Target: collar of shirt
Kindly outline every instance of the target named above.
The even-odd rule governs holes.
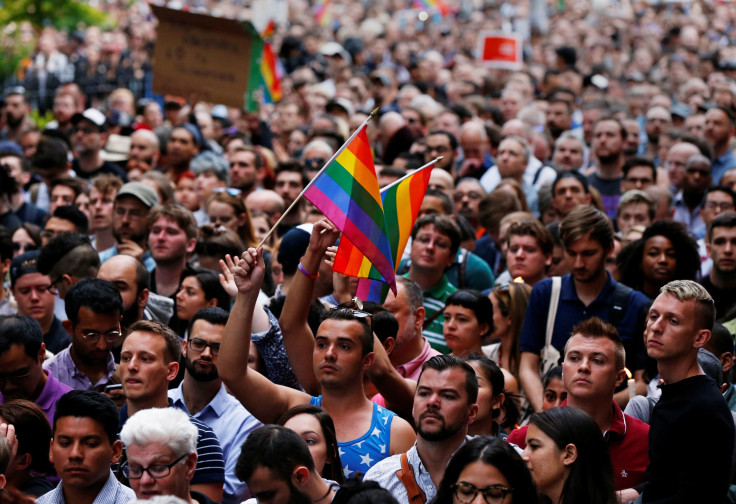
[[[580,301],[576,291],[575,284],[572,274],[568,274],[562,277],[560,296],[560,300],[571,301]],[[609,295],[615,288],[615,282],[606,270],[606,275],[607,279],[601,291],[594,301],[590,305],[607,300]]]
[[[415,358],[407,362],[396,367],[397,370],[400,375],[405,378],[410,377],[415,373],[418,368],[422,366],[432,352],[432,348],[427,339],[423,337],[424,345],[422,352]]]
[[[433,287],[423,293],[425,297],[429,297],[435,299],[442,300],[448,288],[449,282],[446,275],[443,274],[441,278]]]
[[[210,408],[218,418],[225,412],[228,404],[228,394],[225,386],[222,382],[220,388],[215,396],[198,414],[203,413],[206,409]],[[182,409],[192,416],[196,416],[191,414],[188,410],[183,395],[183,380],[177,388],[169,392],[169,398],[173,403],[173,404]]]
[[[57,390],[65,386],[55,378],[53,377],[52,372],[48,370],[43,371],[47,375],[47,379],[43,389],[38,397],[35,401],[36,405],[44,411],[48,411],[51,406],[58,398],[56,394]]]
[[[71,346],[64,354],[60,355],[60,358],[64,361],[64,365],[71,369],[72,376],[79,379],[88,378],[85,374],[81,372],[72,359],[70,351]],[[114,358],[111,351],[107,359],[106,366],[107,370],[105,375],[98,383],[110,381],[116,370]],[[93,383],[93,386],[98,385]]]

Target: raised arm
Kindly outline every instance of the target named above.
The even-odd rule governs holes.
[[[247,364],[254,310],[265,271],[265,266],[262,255],[262,249],[249,248],[240,259],[235,260],[232,273],[238,292],[224,331],[219,360],[219,374],[231,392],[243,405],[247,410],[263,423],[273,423],[284,412],[295,405],[308,403],[310,398],[305,393],[275,384],[257,372],[249,369]]]
[[[404,379],[396,370],[391,363],[385,350],[376,336],[374,334],[374,360],[372,365],[367,371],[367,376],[373,383],[378,391],[383,397],[385,401],[386,408],[396,413],[403,418],[411,421],[412,417],[412,410],[414,394],[416,390],[416,382]]]
[[[315,375],[312,360],[314,345],[314,336],[307,322],[310,304],[313,300],[315,278],[311,278],[301,271],[297,271],[289,288],[279,321],[287,353],[292,367],[304,390],[315,395],[319,393],[320,387]],[[339,233],[325,218],[314,225],[309,245],[305,254],[301,261],[301,266],[311,275],[316,275],[328,247],[333,245]]]

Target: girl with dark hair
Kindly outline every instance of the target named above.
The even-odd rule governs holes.
[[[552,504],[613,504],[617,502],[614,486],[613,472],[608,450],[598,425],[587,413],[572,407],[552,408],[531,416],[526,438],[527,446],[522,454],[540,493]]]
[[[543,397],[542,410],[545,411],[561,405],[567,399],[567,392],[563,381],[562,380],[562,367],[558,365],[549,370],[543,378]]]
[[[478,397],[476,403],[478,407],[478,412],[475,419],[468,429],[468,434],[476,436],[498,436],[504,439],[508,436],[495,421],[501,413],[505,398],[504,389],[504,374],[497,364],[483,356],[475,354],[470,356],[465,359],[475,372],[478,383]]]
[[[344,476],[342,468],[333,420],[322,408],[306,404],[293,407],[287,411],[278,419],[276,423],[292,430],[301,436],[305,441],[311,453],[317,470],[326,481],[342,484],[344,480]]]
[[[463,445],[453,456],[448,465],[435,497],[430,504],[466,504],[480,502],[491,504],[535,504],[539,502],[532,477],[523,460],[509,444],[502,440],[494,437],[478,437]],[[478,499],[479,493],[483,496]]]
[[[37,225],[31,223],[25,222],[15,229],[16,230],[12,233],[13,253],[13,257],[15,257],[29,251],[40,249],[42,245],[41,230]]]
[[[460,357],[465,357],[473,353],[481,354],[482,339],[493,331],[492,307],[489,298],[476,291],[472,290],[459,290],[452,293],[447,299],[444,314],[443,334],[447,345],[451,350],[453,355]]]
[[[206,270],[191,270],[186,272],[176,296],[176,317],[170,321],[170,326],[181,336],[186,338],[186,327],[194,315],[202,308],[218,306],[228,312],[230,311],[230,297],[221,284],[218,275],[212,271]]]
[[[694,280],[700,267],[700,258],[696,242],[689,236],[685,227],[680,223],[669,221],[657,221],[646,228],[641,238],[623,248],[616,259],[621,283],[640,291],[652,299],[658,295],[660,287],[673,280]]]

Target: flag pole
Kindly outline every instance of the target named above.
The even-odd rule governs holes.
[[[434,166],[437,162],[444,157],[440,156],[431,161],[430,162],[395,181],[383,187],[380,191],[382,193],[404,181],[406,179],[430,167]]]
[[[330,158],[315,176],[310,181],[284,212],[257,246],[257,248],[260,248],[282,221],[288,213],[292,210],[302,197],[307,190],[314,182],[334,161],[344,150],[350,143],[368,123],[373,116],[378,112],[379,108],[375,108],[364,121],[351,135],[347,140]]]

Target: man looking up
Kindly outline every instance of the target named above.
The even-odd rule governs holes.
[[[251,248],[236,263],[233,273],[238,293],[224,332],[220,356],[219,372],[231,392],[256,418],[265,423],[273,422],[290,407],[302,404],[313,404],[323,407],[332,417],[336,427],[336,437],[342,450],[341,457],[346,476],[366,470],[376,462],[392,454],[404,452],[413,442],[414,434],[407,422],[368,400],[363,389],[363,373],[373,362],[373,334],[362,312],[341,308],[327,313],[314,339],[307,323],[307,316],[311,299],[297,299],[287,296],[283,312],[292,314],[293,326],[282,326],[286,338],[296,338],[301,342],[308,341],[314,347],[308,350],[313,356],[312,381],[317,383],[323,395],[312,397],[306,393],[272,383],[262,375],[241,365],[249,352],[251,328],[254,309],[265,270],[261,253]],[[292,292],[306,292],[304,283],[317,278],[309,271],[317,271],[327,248],[337,239],[337,231],[325,220],[315,224],[308,248],[292,286]],[[314,387],[314,383],[301,382],[307,391]]]
[[[131,182],[122,186],[115,197],[115,202],[113,208],[113,232],[116,242],[114,246],[99,253],[100,259],[103,263],[110,258],[118,254],[131,255],[145,264],[147,269],[151,272],[157,264],[146,247],[147,229],[147,216],[151,208],[159,203],[159,199],[155,190],[149,186],[139,182]]]
[[[204,494],[192,489],[190,483],[194,476],[197,463],[197,429],[184,412],[176,408],[152,408],[140,412],[130,419],[121,430],[120,437],[125,446],[127,460],[120,470],[128,478],[137,498],[141,500],[148,500],[158,495],[175,496],[187,502],[201,504],[215,504],[213,500]]]
[[[563,365],[563,380],[568,398],[562,405],[578,408],[589,414],[601,428],[612,460],[617,490],[627,489],[645,482],[644,473],[649,462],[648,451],[648,438],[649,426],[643,422],[624,414],[613,399],[615,390],[627,378],[624,371],[625,350],[615,328],[595,316],[577,324],[572,331],[573,335],[566,341]],[[509,434],[508,441],[525,449],[526,425]]]
[[[469,365],[457,357],[443,355],[433,357],[424,364],[417,384],[412,413],[417,432],[416,444],[405,454],[395,455],[376,464],[365,475],[365,479],[375,481],[390,492],[398,502],[414,502],[406,485],[397,475],[406,461],[411,467],[415,482],[428,502],[434,497],[451,456],[466,440],[469,425],[474,421],[478,410],[477,404],[478,384],[475,373]]]
[[[167,395],[168,384],[177,376],[181,354],[181,344],[178,336],[169,328],[161,323],[143,320],[137,322],[130,327],[128,336],[124,340],[121,354],[120,373],[127,402],[120,408],[120,428],[140,411],[152,408],[165,408],[172,405]],[[201,492],[217,502],[222,502],[224,477],[224,460],[218,440],[210,428],[196,418],[190,418],[191,423],[197,427],[198,432],[196,466],[191,489]]]
[[[573,271],[561,278],[558,310],[551,315],[555,316],[551,344],[561,353],[574,325],[594,315],[616,326],[626,349],[626,366],[635,374],[639,391],[644,392],[643,372],[644,362],[641,334],[643,330],[644,314],[649,301],[643,294],[615,282],[605,269],[605,259],[613,249],[613,228],[610,220],[601,211],[589,206],[580,206],[571,211],[560,225],[560,236],[565,248],[564,253]],[[539,369],[540,353],[545,344],[545,333],[553,287],[553,279],[546,279],[534,286],[529,301],[520,339],[521,360],[520,365],[520,380],[527,397],[535,411],[540,411],[543,393]],[[615,395],[620,406],[628,401],[628,392],[624,390]]]
[[[154,207],[148,215],[148,247],[152,257],[156,262],[156,267],[151,273],[150,290],[162,296],[170,297],[178,291],[182,275],[187,266],[188,255],[195,251],[198,229],[196,220],[191,212],[182,206],[174,204]]]
[[[48,351],[55,354],[67,347],[71,341],[70,335],[65,331],[60,320],[54,314],[56,296],[49,291],[51,280],[49,276],[41,274],[37,268],[37,262],[40,252],[36,250],[21,255],[14,258],[10,268],[11,290],[16,301],[19,315],[26,315],[34,319],[40,324],[43,335],[43,340]]]
[[[44,372],[42,365],[45,358],[45,347],[39,323],[27,316],[12,315],[0,318],[0,378],[0,403],[17,399],[25,399],[36,403],[49,421],[53,422],[56,403],[60,397],[72,389],[58,381],[49,371]]]
[[[123,304],[119,292],[110,282],[95,278],[85,278],[72,287],[65,298],[65,307],[68,319],[61,323],[72,338],[71,345],[43,363],[44,369],[50,370],[61,382],[76,390],[94,390],[100,392],[113,380],[116,370],[112,349],[120,340],[122,335],[120,325]]]
[[[49,456],[61,480],[56,488],[35,501],[39,504],[92,504],[97,503],[126,504],[135,498],[135,492],[118,482],[110,468],[111,464],[117,463],[123,450],[122,443],[116,438],[117,422],[117,409],[112,400],[99,393],[90,391],[72,391],[62,397],[58,402],[53,424],[53,436]]]
[[[697,360],[698,352],[709,340],[715,317],[715,308],[712,298],[703,287],[692,281],[676,280],[665,285],[649,310],[645,334],[647,354],[655,360],[663,383],[661,397],[653,409],[650,423],[649,464],[646,473],[647,483],[642,492],[642,502],[722,502],[728,490],[734,439],[734,421],[726,402],[714,381],[705,375]],[[681,443],[697,426],[707,425],[708,429],[700,429],[698,443]]]
[[[217,306],[199,310],[192,319],[189,326],[188,337],[183,343],[182,352],[185,359],[186,369],[183,380],[177,389],[168,391],[174,406],[209,426],[217,436],[221,446],[225,460],[225,482],[223,503],[241,503],[246,493],[246,487],[235,475],[236,466],[242,445],[252,430],[261,424],[227,391],[218,373],[218,357],[223,334],[229,314]]]

